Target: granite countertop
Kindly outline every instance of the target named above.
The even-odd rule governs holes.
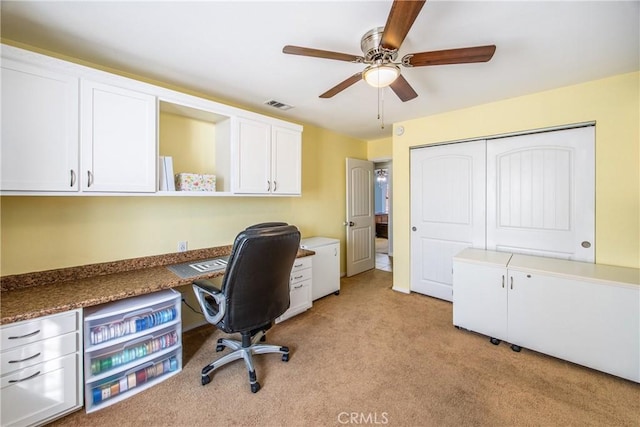
[[[171,272],[166,266],[187,262],[203,260],[229,255],[231,251],[231,245],[171,254],[139,258],[17,275],[0,277],[0,324],[6,324],[85,307],[190,284],[197,279],[218,277],[224,275],[224,269],[184,279]],[[313,251],[299,249],[298,258],[313,255]]]

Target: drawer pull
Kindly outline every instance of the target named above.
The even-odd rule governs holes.
[[[41,354],[39,351],[38,353],[32,356],[19,360],[11,360],[7,363],[19,363],[33,359],[41,355]]]
[[[300,279],[304,277],[304,275],[299,275],[301,276],[294,276],[294,280],[296,280]]]
[[[294,268],[297,268],[302,266],[304,264],[302,263],[298,264],[294,264]]]
[[[19,336],[11,336],[7,338],[9,339],[20,339],[30,337],[40,333],[40,330],[37,330],[34,332]]]
[[[301,284],[302,285],[294,286],[294,289],[299,289],[304,286]]]
[[[40,376],[40,371],[37,371],[37,372],[30,376],[22,379],[14,380],[10,380],[7,382],[12,383],[17,383],[29,380],[38,376],[39,374]]]

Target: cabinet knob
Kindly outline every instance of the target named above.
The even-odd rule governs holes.
[[[583,248],[589,248],[591,247],[591,243],[588,241],[584,241],[580,243]]]
[[[417,231],[417,227],[414,226],[410,229],[412,229],[412,231]]]

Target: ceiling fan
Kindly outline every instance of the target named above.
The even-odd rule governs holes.
[[[366,68],[361,72],[357,73],[320,95],[320,98],[330,98],[363,79],[373,87],[384,87],[389,86],[404,103],[418,96],[416,92],[401,74],[399,65],[406,67],[419,67],[423,66],[483,62],[490,61],[497,46],[491,45],[423,52],[404,55],[399,63],[395,62],[401,45],[423,6],[426,0],[414,1],[394,0],[385,26],[375,28],[367,32],[361,39],[362,56],[348,54],[311,48],[287,45],[283,49],[282,53],[367,64]]]

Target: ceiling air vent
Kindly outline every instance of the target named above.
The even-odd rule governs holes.
[[[265,102],[265,104],[284,111],[285,111],[290,109],[294,107],[275,100],[270,100]]]

